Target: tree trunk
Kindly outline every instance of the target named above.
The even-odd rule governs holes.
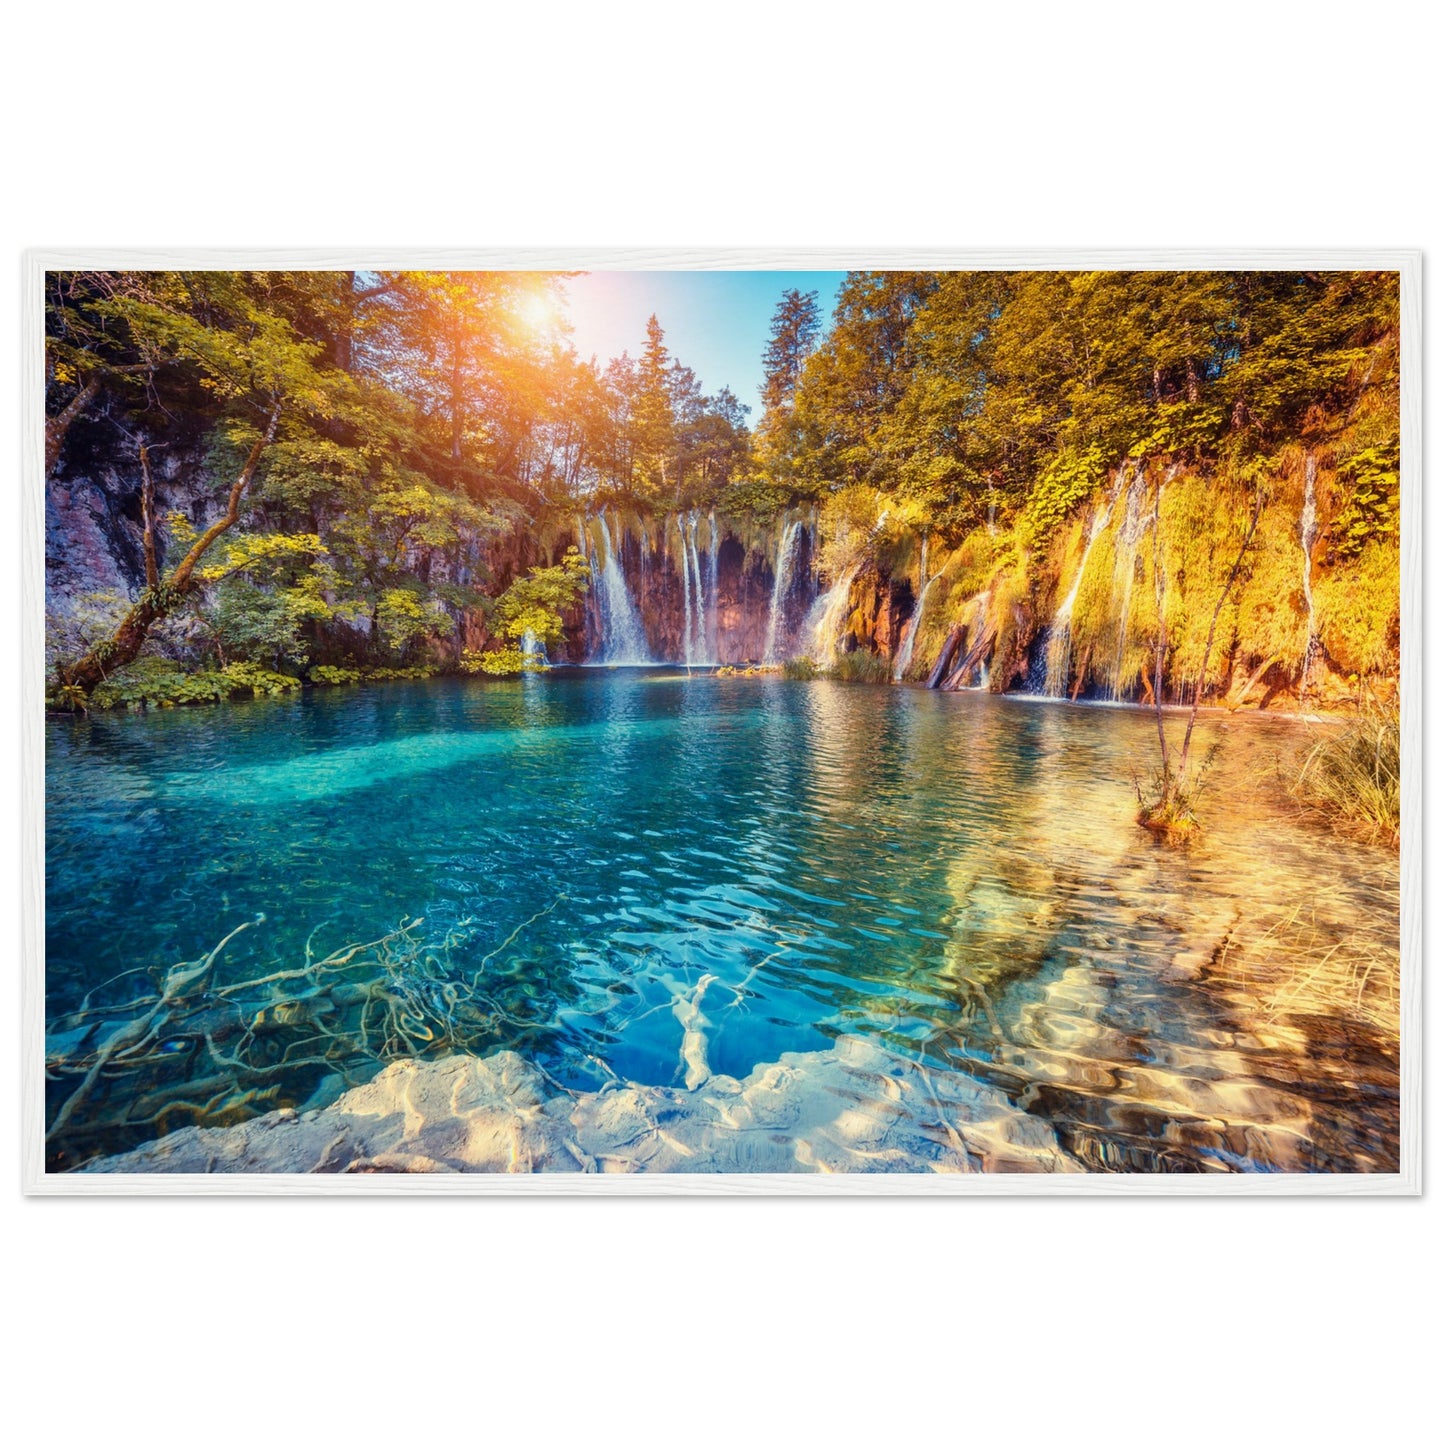
[[[154,484],[149,462],[147,446],[143,445],[139,448],[143,477],[141,497],[143,521],[143,538],[146,584],[149,590],[158,589],[159,582],[154,521]]]
[[[928,689],[937,689],[943,680],[954,655],[963,639],[966,627],[961,623],[956,623],[950,628],[927,682]]]
[[[1226,708],[1232,712],[1245,704],[1250,694],[1277,659],[1278,654],[1271,653],[1258,667],[1241,688],[1232,690],[1225,702]]]
[[[280,417],[280,403],[274,405],[265,431],[256,441],[240,474],[229,491],[227,511],[198,538],[189,551],[162,585],[148,585],[122,619],[112,637],[96,645],[75,662],[57,669],[61,685],[82,688],[87,695],[113,671],[125,666],[137,657],[153,624],[168,615],[192,591],[194,570],[206,552],[238,519],[241,499],[255,472],[265,448],[274,440]],[[153,551],[147,563],[154,563]],[[149,477],[148,461],[144,467]]]
[[[56,416],[46,418],[44,432],[45,458],[45,473],[47,481],[52,477],[56,469],[65,438],[72,424],[96,396],[100,388],[99,378],[94,376]]]

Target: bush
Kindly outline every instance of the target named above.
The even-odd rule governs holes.
[[[168,707],[216,702],[241,695],[260,696],[281,696],[302,686],[298,678],[270,671],[254,663],[233,663],[219,670],[190,673],[182,672],[166,659],[144,658],[119,671],[95,689],[90,698],[90,706],[103,710],[125,707]]]
[[[360,669],[325,665],[318,665],[309,668],[308,679],[312,684],[323,686],[342,686],[360,682],[364,676]]]
[[[1309,810],[1342,831],[1368,841],[1398,847],[1400,838],[1400,724],[1398,702],[1388,707],[1373,702],[1363,706],[1359,715],[1306,753],[1291,787],[1295,797]]]
[[[342,686],[365,682],[396,680],[422,680],[437,675],[437,669],[429,666],[400,668],[392,667],[374,667],[360,668],[325,665],[317,665],[308,670],[308,680],[313,684],[323,686]]]
[[[820,669],[811,657],[801,656],[784,661],[782,671],[785,678],[792,680],[812,680],[820,676]]]
[[[519,647],[512,646],[484,652],[464,648],[459,665],[463,673],[497,676],[517,676],[524,672],[534,672],[543,670],[543,663],[535,656],[523,653]]]
[[[828,675],[841,682],[885,683],[890,680],[887,659],[873,653],[860,649],[855,651],[842,653]]]

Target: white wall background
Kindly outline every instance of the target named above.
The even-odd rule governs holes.
[[[18,590],[18,256],[25,245],[781,244],[1442,246],[1437,54],[1412,4],[1011,5],[553,5],[489,16],[481,6],[73,4],[12,12],[3,49],[5,325],[2,615],[16,617]],[[23,1440],[632,1439],[1401,1440],[1438,1436],[1439,1200],[984,1202],[21,1201],[16,1108],[4,1109],[0,1148],[13,1184],[4,1206],[5,1418]],[[18,839],[4,833],[8,1043],[18,1046]],[[1427,596],[1427,738],[1439,737],[1441,588]],[[0,625],[6,696],[18,674],[15,633]],[[1427,1016],[1439,1025],[1431,931],[1427,904]],[[1427,364],[1427,432],[1441,419],[1439,378]],[[1427,479],[1428,561],[1444,541]],[[1427,342],[1440,328],[1427,256]],[[1427,1162],[1441,1141],[1427,1095]],[[18,770],[13,755],[4,780],[12,821]],[[18,753],[18,709],[10,703],[4,725]],[[1435,769],[1426,814],[1442,805]]]

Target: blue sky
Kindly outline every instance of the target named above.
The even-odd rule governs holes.
[[[711,395],[727,385],[752,410],[749,420],[754,424],[761,414],[762,357],[776,303],[786,289],[816,290],[824,325],[828,324],[845,272],[759,271],[592,272],[566,282],[568,317],[574,328],[571,339],[583,359],[595,354],[601,363],[626,351],[636,358],[641,352],[648,315],[657,313],[671,355],[695,371],[702,389]]]

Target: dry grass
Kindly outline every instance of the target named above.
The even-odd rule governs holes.
[[[1256,934],[1243,929],[1220,968],[1225,977],[1234,979],[1260,1001],[1266,1020],[1301,1014],[1363,1020],[1393,1036],[1399,1036],[1399,957],[1389,941],[1364,928],[1352,929],[1339,925],[1337,900],[1322,895],[1297,903]]]
[[[1368,842],[1398,848],[1400,837],[1400,724],[1398,702],[1388,706],[1367,702],[1357,717],[1313,747],[1305,755],[1291,784],[1292,795],[1306,808],[1338,830]]]

